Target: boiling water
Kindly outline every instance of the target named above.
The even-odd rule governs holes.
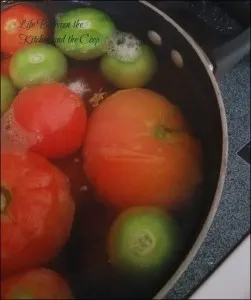
[[[63,159],[50,161],[61,169],[70,180],[71,190],[76,206],[76,213],[71,235],[68,242],[55,259],[47,265],[48,267],[56,271],[63,276],[69,284],[76,299],[87,298],[104,299],[123,298],[127,299],[144,298],[152,298],[156,293],[168,279],[177,266],[177,259],[174,257],[172,266],[168,269],[166,274],[157,282],[152,281],[148,282],[146,280],[132,281],[116,272],[109,263],[106,248],[107,237],[110,228],[119,211],[111,207],[107,207],[101,202],[90,184],[83,171],[82,147],[79,151]],[[103,93],[104,98],[116,91],[116,88],[107,82],[100,73],[99,68],[99,60],[84,62],[69,60],[69,69],[68,74],[75,74],[74,80],[67,77],[65,81],[69,88],[80,94],[87,110],[89,117],[97,104],[93,101],[94,95],[99,95]],[[25,151],[32,145],[35,145],[39,138],[36,134],[32,135],[22,131],[15,121],[12,111],[11,109],[2,120],[3,138],[4,143],[13,148],[18,148]],[[146,87],[164,94],[167,93],[159,88],[166,86],[162,79],[165,78],[166,70],[160,66],[159,71],[149,86]],[[89,79],[85,80],[84,76],[78,76],[73,72],[76,70],[90,70],[100,78],[94,89],[87,82],[93,83]],[[97,81],[95,75],[92,80]],[[183,215],[181,224],[185,219]],[[4,135],[7,131],[8,135]],[[188,227],[186,223],[186,231]]]
[[[69,283],[76,298],[94,298],[98,299],[125,298],[143,297],[146,293],[147,288],[139,287],[140,282],[135,286],[125,278],[115,272],[109,263],[106,248],[106,243],[109,230],[113,221],[119,212],[116,209],[106,206],[101,202],[90,184],[83,171],[82,147],[79,151],[63,159],[51,161],[57,166],[66,174],[70,180],[72,194],[76,204],[76,213],[71,236],[67,244],[58,256],[49,266],[60,273]],[[76,81],[71,81],[69,86],[81,94],[89,116],[94,109],[91,99],[97,91],[93,91],[90,86],[86,85],[83,77],[79,77]],[[98,61],[86,62],[82,62],[70,61],[70,67],[69,74],[76,66],[90,69],[97,72],[100,77]],[[105,97],[111,94],[117,90],[103,78],[103,85],[99,87],[106,93]]]
[[[173,258],[173,263],[161,280],[147,282],[146,280],[132,281],[115,272],[109,263],[106,248],[106,239],[112,223],[118,213],[116,209],[106,206],[100,201],[85,175],[83,171],[82,149],[63,159],[51,161],[63,171],[70,181],[72,193],[76,206],[76,213],[71,235],[68,242],[58,255],[48,266],[61,274],[69,283],[75,298],[98,299],[127,299],[152,298],[167,281],[176,269],[187,250],[184,246],[184,253],[177,253],[177,257]],[[188,104],[194,92],[187,85],[180,89],[180,82],[176,82],[175,78],[181,78],[180,71],[175,68],[169,60],[164,63],[160,63],[157,75],[147,87],[164,95],[178,104],[181,98],[184,104],[183,108],[188,111],[192,107]],[[104,92],[104,98],[117,90],[105,80],[100,80],[104,82],[94,90],[81,77],[73,81],[65,80],[70,88],[81,95],[85,104],[89,116],[97,104],[92,94]],[[200,203],[195,210],[194,208],[199,202],[194,199],[193,204],[185,210],[178,212],[175,218],[179,225],[184,237],[190,236],[196,224],[191,215],[191,210],[200,211]],[[8,142],[12,147],[35,144],[39,136],[27,136],[19,129],[17,139],[15,134]],[[84,62],[69,60],[69,73],[76,68],[90,69],[99,75],[99,60]],[[124,48],[118,47],[117,52],[112,47],[113,40],[108,46],[110,54],[121,57],[124,52]],[[137,48],[132,47],[127,60],[135,57],[138,44],[133,44],[130,36],[126,36],[127,41]],[[15,123],[11,110],[3,124],[7,131],[10,125]]]
[[[146,280],[132,281],[116,272],[109,263],[106,248],[107,237],[110,228],[119,211],[102,203],[96,194],[94,189],[88,181],[83,171],[82,147],[79,151],[66,158],[51,161],[57,166],[66,174],[70,180],[72,193],[76,204],[77,209],[71,236],[67,244],[58,256],[49,266],[60,273],[69,283],[76,298],[83,298],[109,299],[122,298],[129,299],[153,297],[162,286],[168,279],[177,266],[177,262],[180,257],[180,252],[173,259],[173,265],[169,266],[166,275],[155,282],[151,280],[148,283]],[[83,78],[77,78],[77,80],[70,83],[70,88],[74,87],[81,94],[89,115],[95,109],[91,103],[94,94],[99,88],[95,91],[91,90],[89,86],[85,84]],[[99,66],[98,61],[82,62],[70,61],[70,69],[69,74],[77,66],[96,71],[99,77]],[[151,83],[147,88],[158,91],[160,85],[165,86],[162,81],[165,70],[160,68],[159,72]],[[100,87],[107,97],[117,90],[103,78],[103,83]],[[179,212],[175,218],[179,223],[179,219],[186,222],[183,212]],[[192,229],[186,224],[186,230]]]

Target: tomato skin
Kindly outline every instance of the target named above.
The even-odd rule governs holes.
[[[40,268],[30,270],[24,273],[18,274],[1,281],[1,299],[5,300],[10,299],[18,299],[16,298],[22,299],[73,299],[72,293],[67,283],[55,272],[49,269]],[[27,297],[30,296],[30,298]]]
[[[1,75],[8,76],[9,78],[9,67],[11,58],[7,57],[5,59],[4,57],[1,61]]]
[[[83,141],[86,128],[87,117],[85,108],[80,96],[70,90],[66,85],[58,83],[52,83],[50,84],[43,84],[21,91],[15,99],[12,107],[15,120],[27,133],[37,134],[38,138],[37,142],[31,146],[31,150],[49,158],[58,158],[63,157],[77,150],[81,145]]]
[[[115,91],[111,85],[102,75],[99,70],[92,65],[88,65],[87,61],[84,66],[72,67],[67,74],[67,78],[66,82],[67,86],[78,93],[83,97],[88,114],[89,114],[93,111],[93,107],[90,100],[95,94],[101,93],[105,93],[104,96],[106,97],[114,91]]]
[[[70,191],[68,180],[61,171],[60,171],[44,158],[34,153],[29,152],[25,153],[2,148],[1,151],[1,186],[7,187],[11,194],[12,198],[5,212],[1,213],[1,276],[7,276],[14,272],[24,270],[33,267],[39,266],[51,260],[65,244],[71,231],[75,207]]]
[[[201,151],[199,142],[188,133],[188,127],[179,109],[160,95],[150,90],[137,88],[119,91],[107,98],[94,112],[90,119],[83,152],[84,160],[84,169],[87,175],[101,197],[107,203],[122,208],[145,205],[163,205],[170,209],[174,208],[192,196],[195,189],[201,180]],[[163,126],[181,131],[166,134],[164,139],[157,137],[157,129]]]
[[[34,37],[38,40],[41,36],[43,42],[48,36],[48,19],[46,15],[39,9],[25,4],[19,4],[9,7],[11,8],[6,9],[1,12],[1,51],[5,53],[14,54],[18,50],[25,47],[37,43],[34,38],[32,42],[30,39],[25,42],[25,37]],[[34,24],[31,28],[27,27],[30,21]]]

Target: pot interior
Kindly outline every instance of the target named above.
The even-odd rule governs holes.
[[[215,196],[216,189],[219,178],[222,150],[222,130],[220,114],[216,94],[204,66],[191,46],[183,36],[170,24],[166,20],[143,4],[135,1],[95,1],[91,2],[83,1],[69,1],[55,2],[30,2],[45,11],[53,20],[56,14],[87,5],[97,8],[107,13],[115,22],[120,30],[133,33],[153,48],[159,62],[158,72],[154,79],[147,87],[164,95],[174,103],[179,106],[190,124],[193,133],[201,140],[204,158],[204,183],[189,206],[174,213],[176,219],[180,228],[183,239],[183,243],[172,264],[158,282],[141,281],[132,283],[112,270],[105,254],[105,238],[116,213],[100,204],[96,204],[94,192],[88,190],[87,197],[82,202],[78,211],[70,240],[57,258],[49,265],[68,280],[76,298],[104,298],[108,299],[119,298],[131,299],[140,298],[151,298],[162,288],[177,269],[186,256],[196,240],[203,226]],[[75,175],[80,173],[76,166],[72,167],[68,161],[55,161],[57,165],[64,170],[66,168],[73,170]],[[173,50],[178,51],[183,58],[183,66],[179,67],[173,62],[171,54]],[[161,38],[161,45],[155,45],[148,37],[149,31],[155,31]],[[85,210],[86,219],[81,218],[80,213]],[[76,195],[81,202],[83,194]],[[79,182],[87,180],[77,177]],[[89,209],[94,215],[88,214]]]

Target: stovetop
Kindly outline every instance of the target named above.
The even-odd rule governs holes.
[[[219,265],[250,231],[250,56],[247,56],[230,71],[226,72],[219,82],[225,106],[227,116],[229,135],[229,153],[228,170],[222,197],[220,205],[212,225],[206,238],[202,246],[198,252],[194,260],[178,282],[168,294],[168,299],[181,299],[188,298],[191,294]],[[240,11],[238,17],[226,11],[224,5],[218,6],[215,2],[209,1],[160,1],[157,6],[175,19],[176,18],[175,9],[182,7],[183,11],[183,15],[187,13],[195,15],[207,25],[203,30],[198,27],[195,38],[200,45],[200,30],[204,36],[207,29],[208,39],[208,43],[214,46],[218,46],[242,32],[250,23],[247,18],[249,14],[244,15],[240,17]],[[247,1],[237,1],[240,3],[247,5]],[[182,17],[176,21],[180,24],[183,20]]]
[[[227,115],[229,135],[229,153],[228,170],[223,192],[220,205],[208,234],[202,246],[198,252],[194,260],[181,278],[168,295],[168,299],[183,299],[188,297],[212,272],[242,240],[250,231],[250,147],[249,150],[249,155],[245,154],[246,160],[249,156],[249,163],[237,153],[250,142],[250,58],[246,58],[220,80],[220,86],[224,102]]]

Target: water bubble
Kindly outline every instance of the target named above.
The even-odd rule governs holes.
[[[85,185],[84,185],[80,187],[80,191],[83,191],[84,192],[88,190],[88,187]]]
[[[80,159],[78,158],[74,158],[73,162],[74,160],[74,163],[80,163]]]

